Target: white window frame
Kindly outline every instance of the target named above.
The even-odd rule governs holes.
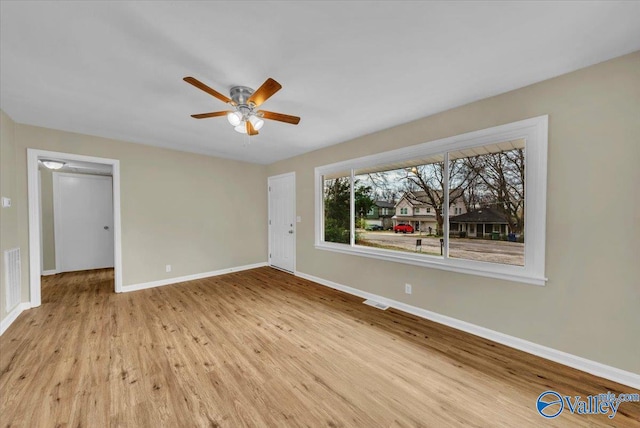
[[[544,115],[507,124],[441,139],[409,147],[321,166],[315,168],[315,249],[325,250],[469,274],[501,279],[542,286],[546,285],[545,268],[547,168],[548,116]],[[356,245],[354,232],[355,228],[352,223],[350,244],[324,242],[324,210],[323,175],[349,170],[352,182],[355,174],[355,170],[386,165],[432,155],[445,153],[445,168],[448,168],[448,153],[476,146],[481,146],[503,141],[513,140],[525,138],[525,235],[525,266],[518,266],[447,257],[449,248],[445,248],[444,256],[434,256],[421,253],[416,254]],[[353,190],[351,185],[351,219],[353,224],[355,217],[354,212],[355,208]],[[445,221],[444,228],[445,246],[448,247],[449,222]],[[448,221],[448,192],[445,192],[444,215]],[[448,185],[445,179],[445,189]]]

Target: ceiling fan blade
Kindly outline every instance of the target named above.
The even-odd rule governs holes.
[[[278,82],[271,78],[268,78],[251,96],[247,101],[247,103],[251,103],[257,107],[263,103],[274,94],[282,88],[282,87]]]
[[[247,134],[250,135],[250,136],[259,134],[259,133],[253,126],[250,121],[247,120],[246,122],[246,126]]]
[[[191,115],[191,117],[198,119],[209,118],[222,116],[226,116],[228,112],[229,111],[219,111],[215,112],[205,113]]]
[[[274,120],[283,122],[296,125],[300,122],[300,117],[293,116],[279,113],[262,110],[256,112],[265,119]]]
[[[225,103],[235,104],[231,99],[224,95],[211,88],[203,83],[192,77],[184,77],[183,80],[192,85],[213,96],[217,98]]]

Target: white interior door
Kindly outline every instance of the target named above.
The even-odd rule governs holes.
[[[295,173],[290,173],[268,178],[269,194],[269,260],[270,265],[290,272],[295,272],[295,232],[296,228],[295,201]]]
[[[113,204],[113,196],[112,177],[65,173],[54,173],[54,206],[55,240],[57,270],[61,272],[114,267]]]

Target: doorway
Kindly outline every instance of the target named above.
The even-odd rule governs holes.
[[[295,179],[295,172],[284,174],[268,178],[268,204],[269,254],[269,262],[270,266],[293,273],[295,269],[296,240],[295,236],[296,228]]]
[[[103,225],[103,232],[108,230],[111,235],[112,245],[109,250],[112,254],[114,273],[114,292],[122,292],[121,222],[120,207],[120,183],[119,160],[33,149],[27,149],[28,198],[29,206],[29,259],[30,307],[36,307],[41,305],[41,281],[42,267],[40,262],[42,253],[40,213],[41,207],[39,165],[43,160],[57,160],[66,163],[89,163],[100,166],[110,171],[112,183],[112,205],[111,209],[112,225],[108,224]],[[105,231],[104,226],[110,227]]]
[[[59,172],[53,172],[53,179],[54,219],[55,227],[55,259],[57,273],[86,270],[114,267],[114,259],[112,181],[112,176]]]

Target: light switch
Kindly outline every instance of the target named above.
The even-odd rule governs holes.
[[[301,222],[301,216],[297,216],[296,218],[296,222],[299,223]]]
[[[11,199],[6,197],[3,197],[1,198],[2,202],[2,207],[5,208],[11,207]]]

